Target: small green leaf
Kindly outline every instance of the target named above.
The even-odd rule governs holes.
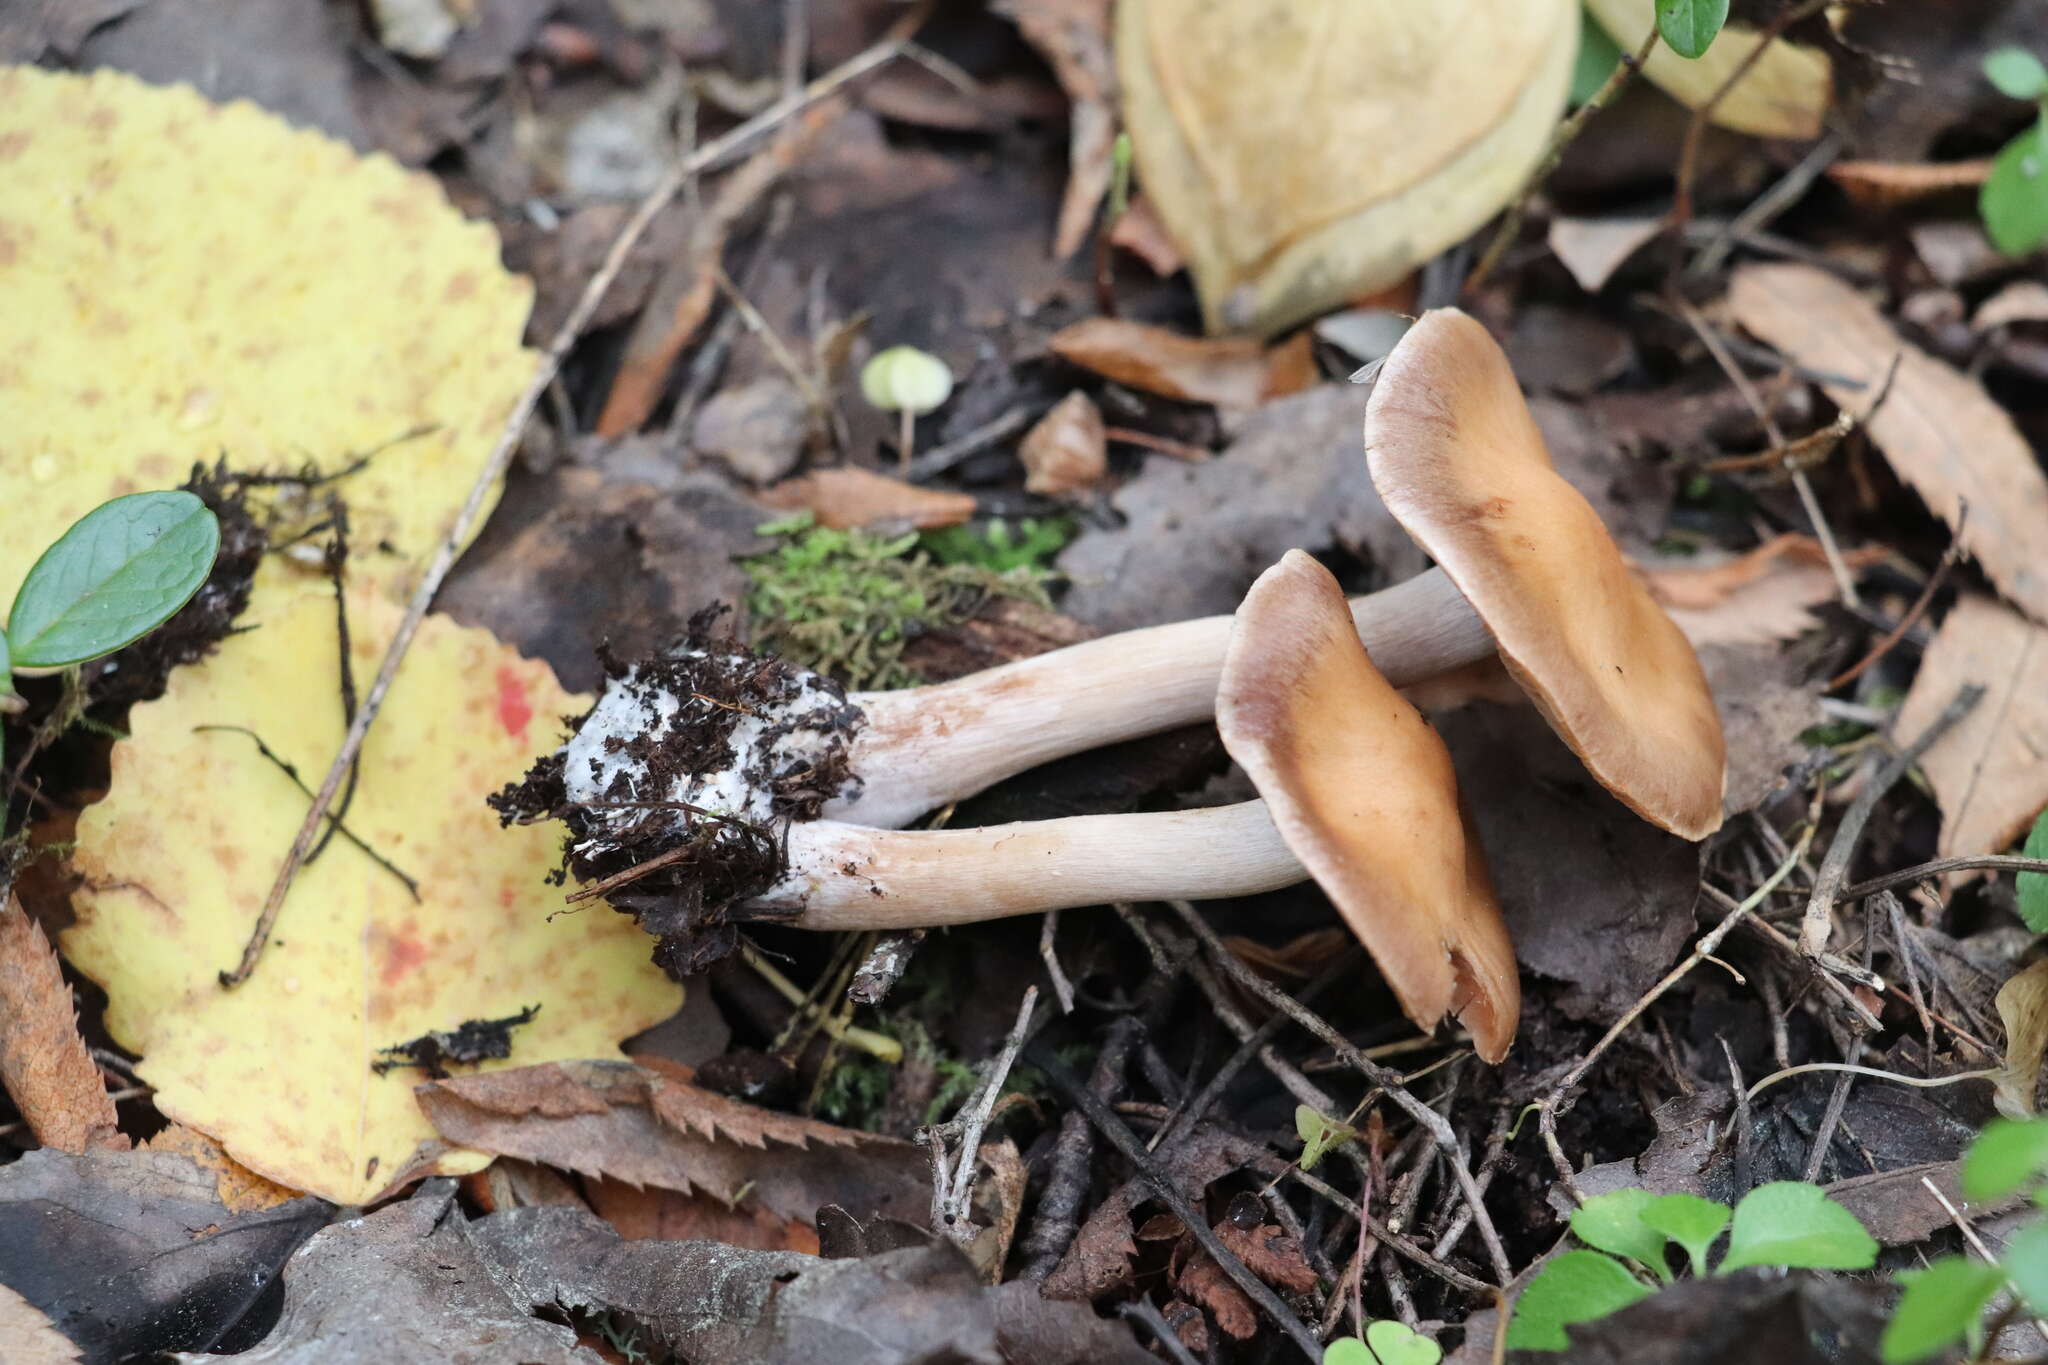
[[[1581,35],[1570,86],[1569,102],[1574,108],[1588,103],[1605,83],[1621,60],[1621,48],[1588,11],[1581,9]]]
[[[1505,1343],[1511,1349],[1563,1351],[1570,1345],[1564,1329],[1571,1324],[1603,1318],[1647,1296],[1653,1291],[1613,1258],[1593,1251],[1571,1250],[1554,1257],[1529,1283],[1515,1304]]]
[[[1368,1323],[1365,1340],[1379,1365],[1439,1365],[1442,1359],[1442,1350],[1432,1339],[1418,1334],[1401,1322],[1392,1320],[1376,1320]]]
[[[2038,1316],[2048,1312],[2048,1222],[2037,1220],[2024,1226],[2007,1240],[2001,1264],[2033,1314]]]
[[[2013,99],[2033,101],[2048,93],[2048,70],[2034,54],[2022,48],[2008,46],[1994,50],[1983,59],[1983,71],[1991,83],[2003,94]]]
[[[1652,1199],[1638,1214],[1644,1224],[1666,1235],[1686,1250],[1695,1277],[1707,1275],[1707,1251],[1731,1219],[1730,1209],[1721,1203],[1685,1193],[1677,1193]]]
[[[2025,256],[2048,239],[2048,145],[2044,145],[2042,127],[2038,122],[2011,140],[1998,155],[1991,173],[1979,191],[1979,209],[1988,234],[1998,250],[2009,256]]]
[[[39,558],[21,585],[8,621],[16,668],[58,668],[80,663],[117,650],[168,619],[194,594],[210,572],[220,542],[217,520],[198,498],[187,491],[136,493],[107,502],[80,519]]]
[[[1357,1337],[1347,1336],[1334,1339],[1326,1345],[1322,1358],[1322,1365],[1378,1365],[1364,1341]]]
[[[1328,1117],[1306,1105],[1298,1105],[1295,1113],[1297,1132],[1304,1145],[1298,1164],[1302,1170],[1311,1170],[1328,1151],[1355,1136],[1356,1130],[1343,1122]]]
[[[1695,60],[1704,54],[1721,31],[1728,17],[1729,0],[1656,0],[1656,15],[1659,32],[1666,44],[1683,57]]]
[[[2028,927],[2037,933],[2048,933],[2048,874],[2021,872],[2015,877],[2019,912]],[[2048,811],[2044,811],[2032,827],[2023,849],[2023,855],[2030,858],[2048,859]]]
[[[1782,1180],[1757,1187],[1741,1200],[1733,1214],[1728,1250],[1716,1273],[1723,1274],[1749,1266],[1821,1269],[1866,1269],[1876,1261],[1877,1243],[1848,1209],[1828,1199],[1817,1185]]]
[[[1591,1198],[1570,1214],[1569,1223],[1575,1235],[1592,1247],[1639,1262],[1667,1283],[1672,1277],[1664,1255],[1668,1240],[1664,1233],[1646,1225],[1639,1215],[1657,1197],[1642,1189],[1629,1188]]]
[[[2004,1198],[2040,1176],[2048,1165],[2048,1119],[2017,1120],[2000,1118],[1991,1121],[1966,1152],[1959,1177],[1964,1198],[1975,1204]]]
[[[1977,1325],[1981,1312],[2005,1280],[1999,1267],[1951,1255],[1934,1260],[1925,1270],[1901,1272],[1899,1279],[1907,1286],[1879,1343],[1884,1365],[1903,1365],[1932,1357],[1966,1336]]]

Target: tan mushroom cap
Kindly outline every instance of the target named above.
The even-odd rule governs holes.
[[[1392,513],[1447,574],[1495,636],[1500,655],[1519,684],[1602,784],[1642,818],[1689,839],[1702,839],[1721,825],[1726,749],[1711,691],[1690,644],[1630,568],[1589,503],[1557,473],[1504,353],[1480,323],[1454,308],[1426,312],[1385,359],[1367,409],[1365,442],[1372,480]]]
[[[1375,668],[1358,638],[1343,591],[1325,568],[1296,549],[1259,577],[1237,611],[1217,701],[1217,720],[1226,748],[1255,782],[1284,841],[1330,897],[1357,938],[1373,956],[1410,1019],[1425,1031],[1453,1013],[1469,1028],[1480,1056],[1495,1064],[1504,1057],[1516,1031],[1520,996],[1513,952],[1477,839],[1464,818],[1449,753],[1432,727]]]

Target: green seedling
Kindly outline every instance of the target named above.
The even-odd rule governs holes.
[[[1043,571],[1074,536],[1073,522],[1065,517],[1023,518],[1013,523],[998,517],[980,525],[968,524],[923,532],[918,545],[942,565],[966,564],[1004,575],[1019,570]]]
[[[1312,1170],[1328,1152],[1354,1138],[1358,1130],[1343,1121],[1331,1118],[1306,1105],[1298,1105],[1295,1114],[1297,1132],[1304,1144],[1297,1163],[1303,1171]]]
[[[2001,149],[1979,195],[1979,210],[1987,232],[1997,249],[2010,256],[2024,256],[2048,241],[2048,69],[2035,54],[2013,46],[1995,50],[1984,59],[1984,74],[1999,91],[2011,98],[2035,103],[2039,116]]]
[[[2019,913],[2029,928],[2037,933],[2048,933],[2048,874],[2021,872],[2015,877]],[[2048,811],[2044,811],[2033,826],[2023,848],[2023,856],[2035,859],[2048,859]]]
[[[1657,0],[1655,8],[1659,35],[1670,48],[1685,58],[1696,59],[1704,55],[1725,24],[1729,13],[1729,0]]]
[[[1952,1254],[1936,1258],[1921,1270],[1900,1273],[1904,1291],[1881,1340],[1880,1351],[1885,1365],[1905,1365],[1937,1356],[1959,1342],[1967,1342],[1974,1352],[1983,1343],[1985,1310],[2002,1292],[2012,1292],[2032,1315],[2048,1314],[2048,1221],[2035,1220],[2009,1237],[1996,1264]],[[1997,1120],[1988,1125],[1965,1155],[1961,1170],[1962,1195],[1973,1205],[1999,1201],[2027,1191],[2036,1206],[2048,1206],[2048,1119]]]
[[[0,636],[0,713],[19,713],[26,703],[14,692],[14,675],[54,672],[96,659],[126,646],[168,620],[195,594],[212,569],[219,547],[218,521],[197,496],[183,490],[132,494],[109,501],[84,516],[44,552],[22,581]]]
[[[1393,1320],[1375,1320],[1367,1324],[1364,1338],[1344,1336],[1328,1343],[1322,1355],[1322,1365],[1439,1365],[1443,1357],[1440,1347],[1431,1339],[1415,1332],[1404,1324]]]
[[[1751,1266],[1845,1270],[1870,1268],[1875,1262],[1878,1244],[1847,1209],[1829,1200],[1819,1186],[1798,1182],[1773,1182],[1753,1190],[1733,1208],[1688,1194],[1658,1195],[1630,1188],[1588,1200],[1570,1219],[1573,1236],[1594,1250],[1572,1249],[1555,1256],[1529,1284],[1515,1306],[1506,1341],[1508,1348],[1559,1352],[1569,1348],[1566,1326],[1601,1319],[1653,1293],[1655,1283],[1672,1282],[1671,1251],[1683,1250],[1694,1276],[1723,1275]],[[1710,1251],[1726,1232],[1727,1242],[1718,1264],[1709,1270]]]

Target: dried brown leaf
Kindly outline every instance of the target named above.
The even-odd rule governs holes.
[[[1719,644],[1764,643],[1794,638],[1815,624],[1810,609],[1836,597],[1838,588],[1821,545],[1811,537],[1785,533],[1744,554],[1704,564],[1694,560],[1642,565],[1640,570],[1649,590],[1697,648]],[[1883,558],[1881,550],[1870,548],[1847,552],[1843,558],[1853,571]]]
[[[75,1365],[82,1359],[77,1346],[59,1332],[43,1312],[11,1288],[0,1283],[0,1342],[6,1342],[6,1360],[12,1365]]]
[[[1298,343],[1292,352],[1286,344],[1271,350],[1253,340],[1191,338],[1160,327],[1098,316],[1072,325],[1055,334],[1047,345],[1060,358],[1122,384],[1165,397],[1247,410],[1266,400],[1301,391],[1313,383],[1312,369],[1305,375]]]
[[[1895,359],[1899,365],[1887,399],[1868,420],[1867,429],[1894,468],[1952,528],[1966,502],[1970,511],[1960,537],[1999,589],[2036,620],[2048,620],[2048,567],[2040,553],[2040,528],[2048,523],[2048,483],[2028,443],[2005,412],[1974,379],[1903,341],[1873,304],[1834,276],[1806,265],[1774,264],[1743,267],[1735,275],[1728,297],[1733,313],[1744,327],[1806,367],[1862,382],[1862,389],[1829,382],[1821,386],[1838,406],[1859,413],[1873,401]]]
[[[762,492],[760,500],[775,508],[811,511],[821,526],[837,529],[901,527],[933,529],[960,524],[972,517],[976,504],[970,495],[926,489],[864,469],[851,466],[820,470],[780,483]]]
[[[1027,473],[1025,488],[1029,492],[1055,496],[1089,488],[1099,482],[1107,472],[1107,440],[1102,415],[1093,401],[1083,392],[1075,391],[1062,400],[1034,425],[1020,444],[1019,457]]]
[[[1185,268],[1186,262],[1149,198],[1141,194],[1133,197],[1125,212],[1119,216],[1111,230],[1110,240],[1113,245],[1137,256],[1160,278],[1170,276]]]
[[[2043,1056],[2048,1050],[2048,960],[2037,962],[2009,978],[1998,991],[1994,1001],[2007,1038],[2002,1073],[1995,1081],[1996,1104],[2000,1112],[2011,1118],[2027,1117],[2037,1112],[2036,1097]]]
[[[1989,177],[1993,162],[1988,159],[1946,163],[1898,162],[1871,160],[1837,160],[1825,173],[1854,202],[1865,207],[1889,207],[1981,184]]]
[[[629,1240],[710,1241],[763,1251],[784,1250],[819,1255],[819,1237],[814,1227],[807,1222],[783,1218],[747,1199],[732,1206],[704,1193],[687,1194],[667,1189],[634,1186],[621,1181],[598,1178],[584,1182],[593,1210]]]
[[[1602,218],[1556,218],[1551,222],[1547,239],[1552,252],[1587,293],[1597,293],[1638,249],[1658,235],[1665,222],[1661,216]]]
[[[1974,682],[1988,689],[1982,700],[1926,753],[1921,764],[1943,813],[1938,849],[1943,856],[2003,852],[2048,802],[2048,656],[2048,630],[1988,597],[1970,595],[1958,600],[1930,646],[1899,714],[1896,731],[1901,736],[1919,735],[1954,699],[1961,686]]]
[[[1972,329],[1980,332],[2007,325],[2024,322],[2048,322],[2048,286],[2036,280],[2017,280],[2005,286],[1979,306],[1971,320]]]
[[[1277,1225],[1267,1224],[1246,1230],[1226,1220],[1213,1228],[1219,1240],[1262,1280],[1276,1288],[1296,1294],[1308,1293],[1319,1283],[1316,1273],[1307,1263],[1301,1244]]]
[[[71,989],[63,980],[57,956],[42,933],[11,894],[0,905],[0,1080],[39,1144],[77,1154],[93,1147],[126,1148],[130,1142],[118,1132],[115,1107],[79,1032]]]
[[[141,1145],[143,1151],[182,1153],[202,1170],[213,1175],[217,1197],[225,1208],[236,1213],[272,1208],[299,1197],[300,1192],[271,1181],[235,1161],[217,1140],[183,1124],[174,1123]]]
[[[914,1145],[753,1106],[628,1063],[590,1061],[556,1063],[453,1078],[417,1087],[418,1103],[445,1138],[462,1145],[594,1176],[688,1193],[701,1191],[730,1204],[745,1195],[784,1220],[810,1222],[820,1204],[837,1203],[864,1216],[874,1211],[921,1221],[928,1212],[928,1164]]]
[[[1226,1335],[1239,1340],[1249,1340],[1257,1331],[1257,1316],[1252,1302],[1209,1255],[1202,1253],[1191,1260],[1176,1279],[1176,1287],[1190,1299],[1208,1309],[1219,1327]]]

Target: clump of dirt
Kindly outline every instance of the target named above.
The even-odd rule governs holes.
[[[542,1008],[537,1003],[503,1018],[466,1020],[451,1031],[431,1031],[409,1041],[379,1050],[379,1059],[371,1064],[371,1071],[380,1076],[400,1067],[414,1067],[431,1079],[448,1079],[450,1064],[472,1064],[489,1059],[504,1059],[510,1056],[512,1030],[531,1022]]]
[[[849,767],[850,743],[865,719],[837,682],[713,633],[723,608],[713,608],[692,619],[686,637],[657,655],[629,663],[601,650],[607,684],[591,711],[571,721],[573,737],[557,751],[538,760],[521,780],[489,799],[506,823],[559,818],[567,827],[561,875],[603,887],[606,900],[660,940],[653,958],[676,978],[701,973],[735,948],[738,923],[753,917],[745,904],[779,881],[786,869],[784,838],[789,822],[816,818],[825,802],[856,784]]]

